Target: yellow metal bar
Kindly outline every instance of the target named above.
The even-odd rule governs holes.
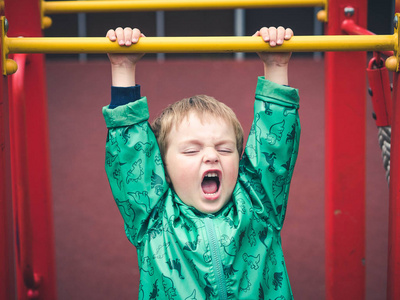
[[[271,47],[259,37],[149,37],[143,38],[136,44],[129,47],[121,47],[115,42],[111,42],[106,38],[13,38],[5,37],[4,42],[7,53],[142,53],[212,53],[235,52],[260,52],[264,51],[273,52],[303,52],[326,51],[385,51],[394,50],[397,46],[397,34],[392,35],[328,36],[295,36],[281,46]]]
[[[12,74],[16,72],[18,67],[16,62],[12,59],[8,59],[7,57],[9,53],[7,45],[5,41],[6,37],[6,20],[4,16],[0,16],[0,25],[1,37],[0,42],[2,66],[2,71],[3,75],[7,75]]]
[[[296,7],[325,7],[327,0],[134,0],[132,1],[42,1],[41,6],[44,14],[80,13],[116,12],[138,11],[177,10],[232,9],[238,8],[249,9],[259,8]]]

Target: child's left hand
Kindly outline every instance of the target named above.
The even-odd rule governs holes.
[[[261,36],[265,42],[269,42],[270,46],[273,47],[283,44],[285,40],[289,40],[293,36],[293,32],[290,28],[286,28],[279,26],[278,28],[272,27],[263,27],[252,36]],[[291,52],[282,53],[280,52],[261,52],[257,53],[266,66],[275,65],[287,65],[289,62],[291,56]]]

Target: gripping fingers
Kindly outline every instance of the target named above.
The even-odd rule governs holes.
[[[265,42],[269,42],[270,46],[273,47],[277,45],[277,30],[275,27],[271,27],[267,28],[268,27],[264,27],[260,29],[260,34]]]
[[[269,42],[270,46],[272,47],[283,44],[284,40],[289,40],[293,35],[293,31],[289,28],[285,29],[284,27],[280,26],[278,28],[274,27],[264,27],[262,28],[253,35],[256,36],[261,36],[265,42]]]
[[[293,36],[293,32],[292,29],[288,28],[285,29],[285,28],[281,26],[277,28],[277,44],[280,45],[285,41],[283,40],[288,40]]]
[[[281,26],[280,25],[277,29],[276,40],[277,45],[281,45],[283,43],[286,32],[285,28]]]
[[[115,29],[115,32],[118,43],[120,46],[125,45],[125,36],[124,29],[121,27],[119,27]]]
[[[141,33],[139,29],[135,28],[133,29],[129,27],[121,28],[123,27],[119,27],[115,29],[111,29],[107,31],[107,37],[113,42],[118,41],[119,46],[129,46],[138,42],[140,37],[144,37],[144,34]]]
[[[138,28],[134,28],[132,31],[132,35],[131,39],[132,43],[137,43],[139,39],[139,38],[143,36],[141,33],[141,32]]]
[[[137,35],[137,31],[139,31],[139,37],[140,35],[140,31],[136,29],[136,31],[129,27],[125,27],[124,29],[120,27],[118,27],[115,31],[117,38],[118,44],[121,46],[129,46],[133,43],[136,43],[138,39],[138,38],[134,37]]]
[[[271,47],[274,47],[277,43],[277,37],[278,35],[276,27],[271,27],[267,30],[269,30],[269,43]]]
[[[259,32],[259,36],[260,34],[265,42],[271,41],[270,40],[269,28],[265,27],[262,27]]]
[[[118,41],[119,46],[129,46],[138,42],[139,38],[144,36],[140,31],[139,29],[135,28],[133,29],[129,27],[121,28],[123,27],[119,27],[115,29],[116,30],[111,29],[108,31],[106,36],[112,41]]]
[[[285,40],[289,40],[294,34],[291,28],[286,28],[285,33]]]
[[[126,26],[123,30],[124,38],[124,43],[125,41],[124,45],[126,46],[130,46],[132,43],[133,36],[133,32],[131,28],[127,27]]]
[[[116,35],[114,30],[113,29],[109,29],[106,35],[106,38],[107,36],[110,40],[111,41],[116,41]]]

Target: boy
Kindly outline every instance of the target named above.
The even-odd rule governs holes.
[[[208,96],[196,96],[182,100],[166,108],[150,127],[147,122],[148,114],[146,98],[142,97],[135,81],[135,67],[142,54],[109,55],[112,67],[112,104],[102,109],[109,130],[106,151],[106,170],[115,200],[124,219],[126,236],[137,249],[140,274],[139,299],[293,299],[281,246],[280,232],[284,220],[291,177],[297,156],[300,130],[298,115],[298,91],[288,86],[287,70],[290,54],[276,53],[258,53],[264,64],[265,78],[260,77],[257,83],[254,120],[246,148],[242,156],[243,133],[240,124],[232,111],[225,105]],[[107,37],[123,46],[128,46],[144,37],[138,29],[120,28],[108,32]],[[289,39],[293,33],[290,29],[264,27],[255,34],[273,46]]]

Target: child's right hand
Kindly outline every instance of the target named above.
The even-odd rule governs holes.
[[[112,28],[108,31],[106,36],[113,42],[117,42],[122,47],[128,47],[138,42],[141,37],[145,37],[140,31],[139,29],[135,28],[133,29],[129,27],[123,28],[119,27],[114,30]],[[120,54],[113,54],[109,53],[108,56],[112,65],[117,66],[126,67],[135,66],[138,61],[143,57],[144,53]]]
[[[284,85],[288,85],[288,64],[291,56],[290,52],[286,53],[274,52],[276,53],[263,52],[257,53],[263,62],[264,66],[264,77],[269,80],[276,83]],[[293,32],[290,28],[286,28],[279,26],[278,28],[272,27],[263,27],[252,36],[261,36],[263,40],[267,43],[272,47],[283,44],[285,40],[289,40],[293,36]]]
[[[279,26],[278,28],[274,27],[263,27],[252,36],[261,36],[265,42],[269,44],[272,47],[283,44],[285,40],[289,40],[293,36],[293,32],[290,28],[286,28]],[[291,56],[291,52],[285,53],[277,53],[261,52],[257,53],[265,65],[287,65],[289,62]]]

